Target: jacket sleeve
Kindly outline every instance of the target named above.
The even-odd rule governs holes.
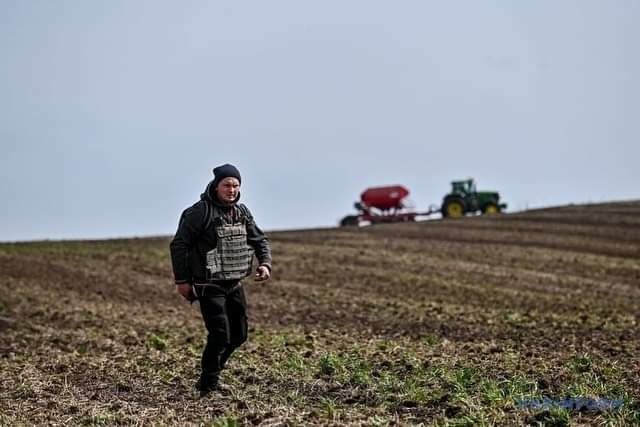
[[[203,231],[205,210],[203,203],[198,203],[186,209],[181,215],[176,233],[170,244],[170,249],[173,271],[176,284],[191,283],[193,275],[190,268],[189,255],[190,251],[194,248],[196,241]]]
[[[271,246],[268,239],[262,230],[257,225],[250,211],[245,206],[247,218],[246,228],[247,232],[247,241],[250,246],[254,248],[257,257],[260,265],[265,265],[271,272],[272,268]]]

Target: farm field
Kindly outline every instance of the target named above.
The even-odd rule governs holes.
[[[250,340],[234,354],[222,379],[229,389],[200,400],[194,388],[205,334],[197,305],[189,305],[174,292],[168,249],[170,237],[125,240],[10,243],[0,245],[0,425],[65,424],[101,425],[128,424],[283,425],[307,424],[404,425],[639,425],[640,413],[640,201],[559,207],[505,215],[349,228],[270,232],[274,259],[274,277],[266,284],[246,283],[250,314]],[[556,407],[523,408],[518,402],[544,398],[561,399],[566,397],[601,398],[623,402],[617,410],[577,411]]]

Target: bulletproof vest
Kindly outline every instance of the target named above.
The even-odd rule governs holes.
[[[248,276],[252,273],[252,265],[254,250],[247,243],[246,218],[242,218],[241,223],[229,224],[214,224],[217,237],[217,247],[207,252],[207,281],[212,282],[224,280],[240,280]]]

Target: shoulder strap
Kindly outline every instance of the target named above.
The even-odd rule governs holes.
[[[205,211],[203,220],[204,222],[203,232],[208,229],[211,224],[213,220],[213,210],[208,202],[205,199],[204,203],[205,205]]]
[[[237,205],[240,211],[242,216],[241,221],[245,223],[245,225],[249,225],[249,224],[253,223],[254,220],[252,215],[247,206],[243,204],[239,204]]]
[[[210,227],[215,218],[217,209],[209,205],[211,204],[205,200],[203,202],[205,206],[205,210],[203,218],[203,233]],[[243,204],[236,204],[241,214],[241,218],[238,218],[245,223],[249,216],[249,212],[247,207]]]
[[[244,204],[240,203],[236,205],[237,206],[242,216],[240,219],[242,220],[246,220],[249,215],[248,213],[248,209]]]

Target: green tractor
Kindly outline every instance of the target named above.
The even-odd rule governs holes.
[[[475,213],[479,211],[483,214],[496,214],[501,212],[506,209],[507,205],[499,202],[500,197],[498,192],[491,192],[487,191],[477,192],[473,178],[461,181],[456,181],[452,182],[452,191],[444,197],[441,209],[443,218],[451,217],[449,218],[461,217],[468,213]]]

